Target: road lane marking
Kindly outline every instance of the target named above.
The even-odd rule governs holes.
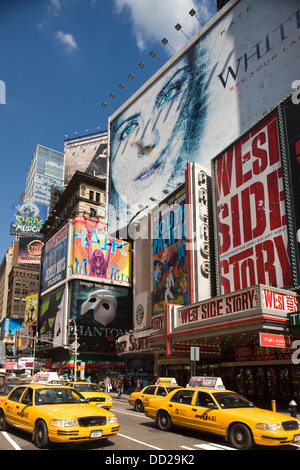
[[[156,450],[165,450],[160,448],[146,443],[135,439],[125,435],[119,433],[116,435],[130,440],[131,440],[135,442],[146,446]]]
[[[16,450],[22,450],[10,436],[4,431],[2,431],[2,435],[7,439],[14,448]]]
[[[117,413],[124,414],[134,416],[140,418],[144,418],[150,420],[152,419],[144,415],[145,414],[134,412],[136,413],[121,411],[120,410],[111,408],[110,412],[111,411],[115,413]]]

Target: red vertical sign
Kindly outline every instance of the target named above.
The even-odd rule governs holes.
[[[286,219],[286,211],[283,184],[283,179],[278,137],[277,116],[273,114],[241,139],[225,153],[215,159],[214,166],[217,206],[221,287],[222,293],[226,293],[257,284],[263,284],[276,287],[285,287],[291,283],[291,274]]]

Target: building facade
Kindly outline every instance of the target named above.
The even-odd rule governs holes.
[[[51,190],[52,186],[63,187],[64,159],[64,153],[53,150],[41,145],[37,145],[34,154],[27,172],[25,196],[27,202],[49,206],[50,206],[51,196]]]

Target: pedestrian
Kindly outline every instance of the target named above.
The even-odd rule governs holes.
[[[123,390],[123,385],[122,380],[120,377],[117,382],[117,388],[118,398],[122,398],[121,397]]]

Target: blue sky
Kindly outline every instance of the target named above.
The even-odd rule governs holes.
[[[185,34],[190,38],[202,27],[197,19],[205,23],[216,13],[215,0],[0,0],[0,79],[5,85],[5,96],[1,95],[0,114],[0,183],[1,216],[0,263],[13,239],[9,232],[12,202],[17,201],[25,190],[26,174],[37,144],[63,152],[65,136],[75,137],[75,131],[80,135],[97,132],[97,128],[107,130],[108,116],[121,105],[120,99],[124,102],[131,96],[127,90],[134,92],[150,77],[150,73],[156,72],[174,53],[172,49],[179,50],[187,41]],[[197,17],[192,18],[189,14],[191,7],[197,11]],[[163,45],[160,40],[164,37],[168,38],[170,45]],[[182,26],[182,31],[175,31],[175,25],[179,22]],[[153,49],[157,55],[154,59],[149,54]],[[131,72],[137,78],[132,80],[127,77]],[[144,62],[147,68],[139,68],[139,62]],[[109,94],[113,92],[118,98],[111,99]],[[106,109],[101,106],[101,102],[108,102]],[[126,89],[119,89],[120,82],[124,84]]]

